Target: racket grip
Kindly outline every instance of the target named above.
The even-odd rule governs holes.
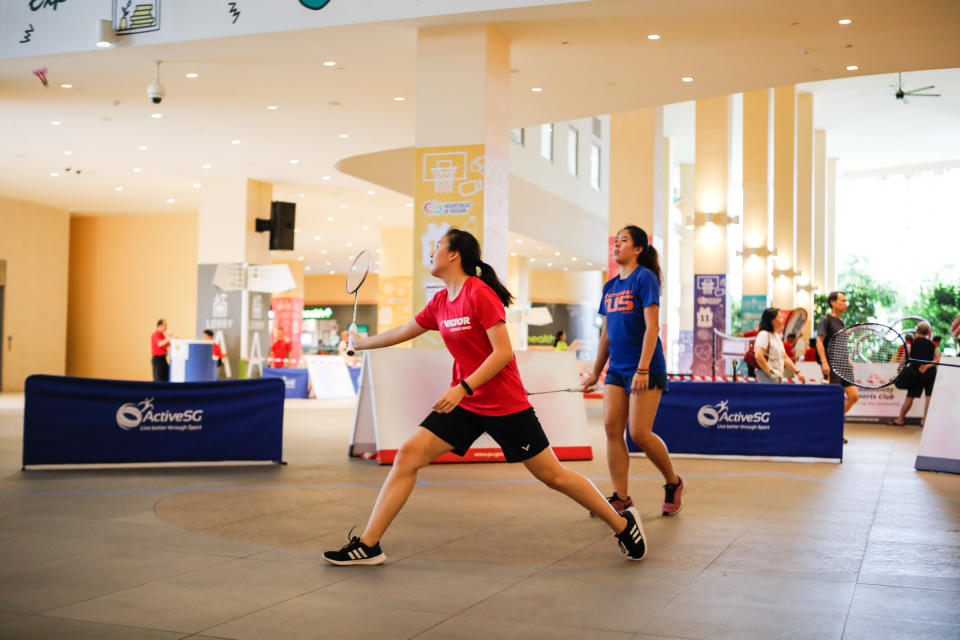
[[[354,337],[357,327],[355,323],[352,323],[348,330],[348,338],[346,354],[351,357],[355,355],[356,351],[355,339]]]

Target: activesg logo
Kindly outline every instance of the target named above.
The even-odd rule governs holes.
[[[194,431],[202,429],[203,409],[190,409],[178,412],[164,411],[156,411],[153,404],[153,398],[148,398],[136,403],[126,403],[120,406],[116,413],[116,421],[118,426],[125,431],[137,430],[144,431]]]
[[[734,412],[729,411],[729,400],[724,400],[712,405],[705,405],[700,408],[697,415],[697,420],[701,427],[706,428],[716,427],[717,429],[765,431],[771,429],[771,411],[742,412],[738,411]]]

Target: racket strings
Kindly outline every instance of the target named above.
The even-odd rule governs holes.
[[[830,341],[827,348],[827,357],[832,371],[845,381],[866,388],[880,388],[890,385],[899,375],[908,357],[906,344],[898,333],[885,325],[875,324],[861,324],[839,331]],[[893,364],[898,366],[873,371],[867,375],[865,380],[856,379],[855,364],[881,365]]]

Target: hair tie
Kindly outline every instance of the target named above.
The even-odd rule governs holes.
[[[479,263],[478,263],[475,269],[476,274],[479,278],[482,274],[482,262],[481,262]]]

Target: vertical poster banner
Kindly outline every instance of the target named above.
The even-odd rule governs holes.
[[[211,330],[214,334],[214,341],[226,355],[219,375],[224,378],[233,378],[238,369],[241,350],[242,297],[241,291],[222,291],[212,282],[217,268],[217,264],[200,264],[198,268],[197,309],[197,339],[203,339],[203,330]]]
[[[742,300],[741,312],[742,318],[742,327],[744,332],[751,331],[757,329],[763,312],[767,306],[767,299],[766,295],[743,295]]]
[[[301,344],[303,310],[304,302],[303,298],[287,297],[273,297],[272,302],[272,309],[274,313],[274,328],[283,328],[285,335],[285,339],[290,342],[290,350],[289,361],[281,366],[296,367],[302,355],[302,342]],[[272,342],[274,336],[270,336]]]
[[[414,317],[410,294],[412,285],[412,276],[390,276],[384,277],[382,273],[378,281],[378,303],[377,332],[382,332],[394,327],[404,324]]]
[[[692,374],[693,358],[693,339],[694,331],[690,330],[680,330],[678,337],[678,373],[688,374]]]
[[[246,303],[245,325],[243,329],[243,341],[241,357],[241,378],[261,377],[266,358],[269,354],[270,342],[268,313],[270,305],[270,294],[261,292],[244,292]]]
[[[484,176],[484,144],[454,146],[418,148],[416,156],[416,182],[414,216],[413,253],[414,259],[412,281],[414,315],[443,287],[442,281],[430,275],[431,255],[437,243],[452,226],[473,233],[482,244],[483,236]],[[414,346],[437,347],[443,345],[438,332],[429,332],[414,340]]]
[[[713,376],[713,357],[714,329],[725,332],[726,274],[695,274],[694,334],[692,375]]]

